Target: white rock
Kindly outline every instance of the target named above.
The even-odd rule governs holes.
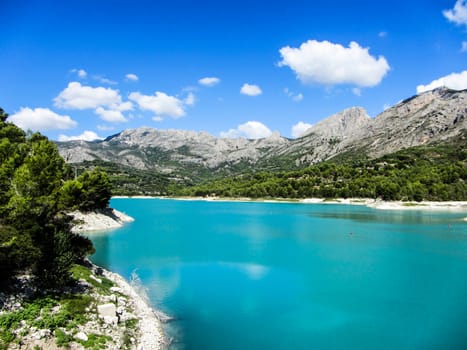
[[[97,308],[99,317],[103,318],[106,317],[116,317],[116,308],[115,304],[111,303],[107,303],[107,304],[98,305]]]
[[[83,332],[78,332],[74,337],[74,338],[79,340],[86,341],[88,340],[88,336]]]
[[[115,287],[111,287],[110,290],[111,292],[116,293],[122,293],[122,292],[121,288],[117,287],[113,286]]]
[[[102,316],[104,323],[111,325],[116,325],[118,322],[118,317],[116,316],[104,316],[103,318]]]
[[[91,274],[90,277],[90,278],[94,280],[100,284],[102,283],[102,279],[98,278]]]
[[[38,333],[41,339],[47,337],[51,335],[51,333],[50,329],[42,329],[38,331]]]

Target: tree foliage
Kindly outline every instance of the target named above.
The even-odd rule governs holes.
[[[39,284],[46,288],[53,288],[69,282],[70,266],[93,251],[93,246],[89,239],[71,232],[71,217],[65,213],[73,209],[90,210],[107,207],[110,197],[110,185],[106,175],[97,169],[80,175],[77,179],[70,179],[71,171],[59,154],[55,144],[39,133],[26,133],[6,120],[8,115],[0,108],[0,279],[5,280],[22,271],[27,271],[35,275]]]
[[[267,172],[243,175],[233,178],[227,178],[187,188],[178,189],[177,195],[201,196],[214,195],[226,197],[243,197],[260,198],[271,197],[294,198],[321,197],[321,198],[352,197],[379,198],[386,200],[412,200],[417,201],[428,200],[439,201],[467,199],[467,152],[465,147],[457,147],[445,145],[418,147],[404,150],[373,160],[362,160],[338,162],[327,161],[301,170],[286,172]]]
[[[111,196],[111,187],[109,179],[106,173],[99,170],[97,167],[88,172],[85,172],[75,179],[66,181],[61,188],[60,193],[60,203],[66,208],[70,208],[85,211],[91,211],[97,209],[103,209],[107,207]]]

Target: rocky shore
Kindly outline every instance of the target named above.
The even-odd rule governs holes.
[[[0,292],[0,321],[10,324],[7,333],[0,328],[0,348],[5,349],[55,350],[62,349],[83,350],[88,348],[99,349],[161,350],[167,347],[162,329],[163,314],[156,314],[144,298],[136,292],[137,286],[132,286],[117,274],[104,270],[88,261],[86,266],[75,266],[72,274],[81,276],[75,286],[66,288],[56,297],[40,297],[40,291],[32,289],[28,280],[30,276],[20,276],[10,292]],[[86,301],[87,307],[80,312],[69,313],[71,299],[74,305]],[[31,295],[38,295],[38,298],[31,299]]]
[[[416,202],[394,201],[385,201],[377,199],[361,198],[339,198],[333,199],[311,198],[300,200],[301,203],[310,204],[341,204],[364,205],[372,208],[386,210],[421,210],[419,209],[428,210],[467,210],[467,202],[463,201],[446,201],[440,202],[428,201]]]
[[[123,277],[86,261],[86,266],[77,265],[71,270],[78,282],[76,286],[66,288],[51,299],[30,299],[34,295],[40,295],[40,291],[34,289],[29,281],[30,276],[19,276],[8,292],[0,292],[0,320],[14,320],[6,330],[0,329],[0,348],[11,349],[45,349],[49,350],[62,349],[78,350],[91,348],[106,349],[161,350],[168,347],[168,343],[163,334],[162,323],[168,321],[169,317],[151,307],[137,275],[133,274],[129,283]],[[76,224],[73,230],[77,232],[105,230],[120,227],[126,222],[132,222],[132,218],[113,209],[83,214],[78,212],[72,213]],[[86,300],[86,306],[82,313],[67,313],[70,301],[75,304]],[[4,343],[3,336],[9,341]]]
[[[74,224],[72,231],[77,233],[95,231],[103,231],[117,228],[122,226],[126,223],[133,222],[134,220],[133,218],[115,209],[109,208],[101,210],[97,210],[85,213],[78,211],[71,212],[70,214],[73,218]]]
[[[162,324],[163,319],[167,319],[167,317],[161,313],[156,313],[150,306],[144,296],[137,293],[136,289],[141,287],[137,285],[131,286],[124,278],[117,274],[98,267],[94,268],[102,271],[102,275],[112,281],[117,286],[112,288],[113,291],[124,296],[122,301],[115,295],[109,299],[120,301],[126,306],[115,309],[117,318],[118,319],[113,321],[122,322],[125,318],[132,317],[138,320],[137,333],[136,331],[137,338],[134,339],[134,344],[130,348],[141,350],[159,350],[163,349],[168,345],[163,335]],[[130,311],[125,312],[125,308]]]

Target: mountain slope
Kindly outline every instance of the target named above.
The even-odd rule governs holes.
[[[404,148],[435,143],[455,143],[461,141],[465,143],[467,130],[467,90],[458,91],[442,88],[411,97],[386,110],[374,118],[369,118],[363,108],[353,107],[329,117],[313,126],[301,137],[295,140],[285,138],[276,133],[267,138],[257,140],[217,138],[205,132],[174,130],[159,130],[146,127],[125,130],[100,142],[72,141],[58,144],[61,154],[68,163],[81,163],[85,161],[109,162],[138,169],[152,171],[182,178],[231,175],[241,173],[246,169],[273,170],[289,169],[315,163],[338,156],[342,157],[356,155],[373,158],[392,153]]]

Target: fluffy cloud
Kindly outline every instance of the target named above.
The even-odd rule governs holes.
[[[118,106],[121,102],[121,97],[118,91],[110,88],[84,86],[77,82],[70,82],[66,88],[54,99],[54,104],[56,107],[68,109],[77,109],[81,110],[86,109],[94,109],[100,106]]]
[[[266,126],[260,122],[256,121],[249,121],[240,125],[235,129],[231,129],[226,132],[220,132],[220,136],[224,138],[233,138],[244,137],[248,139],[253,139],[266,138],[272,134],[271,130]]]
[[[445,87],[450,88],[456,90],[462,90],[467,89],[467,70],[460,73],[453,73],[433,81],[427,85],[421,85],[417,86],[417,93],[425,92],[440,87]]]
[[[168,95],[163,92],[156,91],[154,95],[143,95],[138,92],[134,92],[129,95],[129,99],[137,103],[140,109],[154,112],[158,116],[168,116],[174,118],[179,118],[185,115],[184,105],[183,101],[173,96]]]
[[[128,73],[129,74],[125,74],[127,75],[125,76],[127,80],[132,81],[138,81],[139,79],[139,78],[136,74]]]
[[[127,102],[124,102],[110,106],[112,107],[112,109],[120,111],[126,111],[133,110],[133,103],[129,101],[125,101]]]
[[[127,122],[127,120],[120,110],[109,110],[105,109],[102,107],[98,107],[95,111],[96,114],[103,120],[109,122]]]
[[[198,82],[201,85],[209,87],[216,85],[219,83],[220,83],[220,79],[216,77],[204,77],[206,78],[199,79]]]
[[[254,85],[246,83],[241,87],[240,92],[240,93],[245,95],[252,96],[256,96],[262,94],[262,92],[261,88],[257,85]]]
[[[386,60],[382,55],[377,58],[370,55],[367,48],[362,48],[357,42],[351,42],[348,48],[341,45],[325,41],[320,42],[315,40],[310,40],[302,44],[299,48],[284,47],[279,50],[283,60],[279,62],[279,66],[289,66],[303,83],[319,83],[328,85],[343,84],[353,84],[362,87],[371,87],[379,84],[390,68]]]
[[[68,141],[77,140],[89,141],[102,140],[103,138],[97,135],[95,132],[91,131],[84,131],[81,135],[73,136],[67,136],[62,134],[58,136],[58,141],[64,142]]]
[[[37,108],[33,109],[29,108],[21,108],[20,111],[10,116],[9,120],[24,130],[43,131],[61,129],[69,129],[77,126],[77,122],[73,120],[67,115],[60,115],[47,108]]]
[[[453,9],[443,11],[443,15],[450,21],[458,25],[466,25],[467,27],[467,0],[457,0]]]
[[[296,124],[292,126],[292,136],[295,138],[297,138],[303,135],[308,129],[312,127],[312,124],[309,124],[301,121]]]

